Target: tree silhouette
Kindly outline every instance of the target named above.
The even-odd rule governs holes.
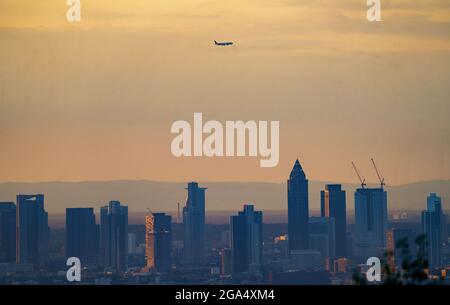
[[[415,241],[417,248],[417,254],[414,258],[411,254],[407,238],[402,239],[396,242],[396,249],[400,250],[401,264],[401,268],[397,268],[394,264],[394,252],[390,251],[386,252],[382,261],[381,259],[382,269],[382,285],[412,285],[435,284],[440,284],[440,282],[432,279],[430,279],[427,272],[429,266],[427,258],[427,246],[428,244],[426,235],[420,235]],[[355,270],[353,277],[355,284],[364,285],[368,283],[366,278],[356,271]]]

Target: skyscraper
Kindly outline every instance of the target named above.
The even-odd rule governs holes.
[[[386,245],[387,219],[387,192],[382,188],[358,188],[355,193],[355,257],[365,258],[373,256],[383,257]]]
[[[16,257],[16,262],[20,264],[33,264],[36,269],[42,267],[48,258],[49,236],[48,215],[44,208],[44,195],[40,194],[35,195],[17,195],[17,239],[16,244],[17,248]]]
[[[146,246],[147,268],[154,268],[159,272],[169,272],[171,269],[171,221],[171,216],[163,213],[154,213],[146,216]]]
[[[428,261],[431,268],[436,268],[441,266],[442,246],[443,242],[442,237],[443,237],[442,230],[442,221],[443,217],[442,208],[441,198],[434,193],[431,193],[427,198],[427,210],[422,211],[422,228],[423,232],[426,236],[427,244],[427,249]]]
[[[448,215],[444,214],[442,216],[442,221],[441,225],[442,229],[442,235],[443,247],[446,247],[448,244],[448,221],[447,216]]]
[[[96,222],[93,208],[66,208],[66,257],[78,257],[83,265],[90,264],[98,265],[99,255],[99,228]]]
[[[136,253],[137,246],[136,239],[136,234],[134,233],[128,233],[127,242],[127,254],[130,255],[135,255]]]
[[[200,188],[196,182],[190,182],[187,187],[188,195],[186,205],[183,209],[184,240],[184,258],[186,262],[192,265],[199,265],[204,262],[205,244],[205,192],[206,188]]]
[[[220,251],[221,261],[221,274],[224,275],[231,275],[233,271],[232,270],[232,250],[229,248],[225,248]]]
[[[309,245],[311,249],[318,250],[324,258],[329,259],[336,258],[336,240],[335,219],[332,217],[309,217]]]
[[[336,257],[346,257],[346,238],[347,228],[346,217],[346,195],[345,191],[341,189],[341,184],[327,184],[324,190],[321,191],[321,217],[334,218],[336,238]]]
[[[309,216],[308,203],[308,181],[298,159],[297,159],[291,172],[287,182],[288,200],[288,225],[289,247],[290,252],[294,250],[306,249],[309,247],[308,220]]]
[[[256,273],[260,272],[262,261],[262,233],[263,215],[261,211],[254,211],[254,205],[244,205],[243,211],[238,212],[238,216],[230,216],[231,242],[233,272],[236,273],[245,272]]]
[[[128,226],[128,207],[123,205],[118,201],[111,201],[108,206],[101,207],[101,225],[100,229],[101,233],[101,255],[103,267],[114,270],[118,272],[125,272],[127,265],[127,248]]]
[[[16,205],[12,202],[0,202],[0,263],[12,263],[16,261]]]

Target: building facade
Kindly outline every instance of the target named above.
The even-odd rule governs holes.
[[[386,247],[387,219],[387,192],[382,188],[358,188],[355,193],[355,237],[354,241],[355,251],[354,255],[357,257],[366,259],[373,256],[383,257]]]
[[[127,249],[128,227],[128,207],[123,205],[118,201],[111,201],[108,206],[101,207],[100,226],[100,233],[101,263],[104,268],[115,271],[119,273],[126,271],[127,265]]]
[[[287,182],[288,202],[288,223],[289,251],[305,249],[309,249],[308,219],[309,217],[308,194],[308,181],[304,172],[297,158]]]
[[[14,263],[16,260],[16,206],[14,202],[0,202],[0,263]]]
[[[185,207],[183,209],[184,242],[184,253],[183,257],[186,263],[193,266],[201,265],[205,259],[205,192],[206,188],[199,187],[197,182],[190,182],[187,187],[188,195]]]
[[[261,211],[255,211],[253,205],[244,205],[243,211],[238,212],[238,215],[230,217],[231,243],[233,273],[249,272],[250,273],[259,273],[262,263],[262,246],[263,242],[262,238],[263,214]]]
[[[163,213],[153,213],[146,216],[146,249],[147,267],[152,268],[159,272],[169,272],[171,269],[171,244],[172,240],[171,235],[172,230],[171,227],[172,223],[171,216]]]
[[[322,257],[330,262],[336,257],[336,240],[335,219],[332,217],[309,217],[309,245],[311,249],[317,250],[321,253]]]
[[[16,257],[16,262],[19,264],[32,264],[35,269],[42,268],[48,259],[49,242],[50,232],[48,224],[48,214],[44,208],[44,195],[40,194],[34,195],[17,195],[17,214]]]
[[[342,189],[340,184],[327,184],[324,190],[321,191],[321,217],[334,218],[336,238],[336,250],[335,255],[338,257],[347,257],[346,244],[347,225],[346,216],[346,193]]]
[[[428,261],[431,268],[437,268],[441,267],[442,263],[442,251],[444,240],[443,242],[442,223],[443,218],[442,205],[441,198],[434,193],[431,193],[427,198],[427,210],[422,211],[422,233],[426,236]]]
[[[66,208],[66,257],[78,257],[83,265],[97,265],[99,262],[99,226],[97,225],[93,208]]]

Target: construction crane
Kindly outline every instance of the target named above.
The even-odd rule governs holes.
[[[373,158],[371,158],[371,160],[377,175],[380,182],[381,187],[382,189],[385,185],[385,179],[381,176],[377,167],[375,163]]]
[[[355,172],[358,177],[359,180],[361,184],[362,189],[363,187],[364,189],[366,185],[365,180],[365,179],[362,178],[357,169],[356,166],[353,161],[351,162]]]

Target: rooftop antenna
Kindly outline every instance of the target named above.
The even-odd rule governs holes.
[[[375,163],[373,158],[371,158],[371,160],[377,175],[380,182],[381,188],[382,188],[386,185],[385,183],[385,179],[381,176],[377,167]]]
[[[177,222],[180,223],[180,204],[178,201],[177,206],[177,212],[178,210],[177,218]]]
[[[353,161],[351,162],[355,172],[358,177],[359,180],[361,184],[362,189],[363,187],[364,189],[366,185],[365,180],[366,179],[362,178],[357,169],[356,166]]]

